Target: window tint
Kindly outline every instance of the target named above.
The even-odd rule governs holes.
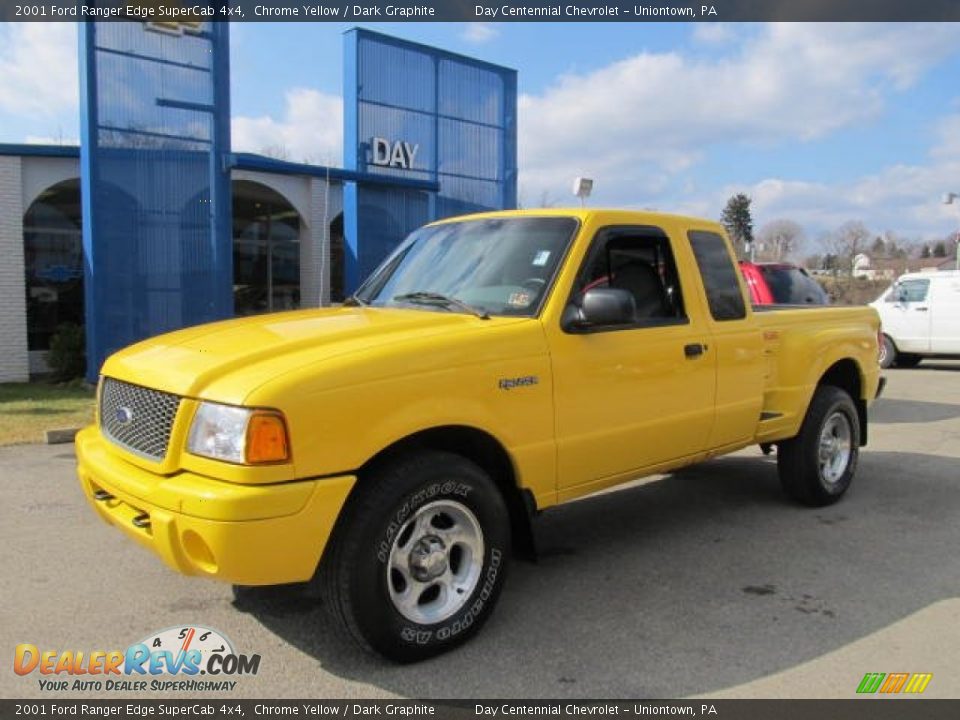
[[[599,233],[581,271],[572,301],[577,306],[586,291],[596,288],[617,288],[627,290],[633,296],[636,309],[633,326],[668,324],[686,319],[677,270],[669,240],[664,232],[656,228],[608,228]]]
[[[79,181],[67,181],[46,190],[29,208],[23,219],[23,233],[25,268],[28,341],[29,350],[48,350],[52,338],[61,324],[84,325],[84,280]]]
[[[918,279],[916,280],[908,280],[898,283],[893,294],[893,300],[900,299],[905,302],[918,302],[926,300],[929,288],[929,280]]]
[[[737,270],[722,238],[719,234],[705,231],[690,231],[688,235],[703,281],[711,314],[714,320],[721,321],[741,319],[747,315],[737,276]]]
[[[759,268],[772,292],[775,302],[779,304],[826,304],[826,294],[818,283],[798,268],[775,266],[760,265]]]

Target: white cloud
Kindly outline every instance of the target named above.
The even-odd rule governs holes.
[[[643,52],[587,74],[564,75],[542,94],[523,96],[520,101],[520,165],[524,187],[534,197],[546,191],[565,197],[568,178],[592,172],[597,179],[597,202],[648,204],[648,197],[667,180],[695,166],[712,146],[743,144],[775,146],[812,140],[877,117],[894,92],[908,88],[926,69],[956,50],[956,25],[796,24],[767,25],[724,57],[699,58],[676,52]]]
[[[492,23],[480,22],[471,22],[466,24],[460,35],[461,39],[472,44],[483,44],[492,40],[499,35],[499,31]]]
[[[339,165],[342,155],[342,101],[340,97],[305,88],[293,88],[286,93],[283,117],[279,119],[269,116],[251,117],[237,116],[232,119],[232,146],[234,150],[258,153],[282,154],[292,161]]]
[[[0,111],[19,116],[40,116],[46,118],[78,108],[77,28],[75,23],[55,23],[31,22],[27,23],[5,23],[0,29]]]
[[[861,220],[876,234],[888,229],[909,237],[940,238],[957,230],[960,220],[956,207],[942,204],[941,194],[960,185],[960,143],[955,142],[955,134],[960,128],[960,113],[942,119],[929,154],[929,162],[922,164],[897,164],[843,183],[822,183],[770,177],[754,184],[730,186],[717,189],[706,196],[683,204],[677,210],[715,217],[729,196],[737,192],[745,192],[753,199],[752,210],[757,226],[776,218],[789,218],[802,224],[813,238],[850,220]]]
[[[75,146],[79,145],[79,140],[77,137],[61,135],[56,136],[34,135],[27,135],[24,139],[23,143],[32,144],[61,145],[68,146]]]

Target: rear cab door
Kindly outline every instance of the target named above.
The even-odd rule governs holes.
[[[766,358],[764,354],[764,339],[754,320],[751,309],[746,300],[748,296],[728,242],[719,227],[708,224],[699,225],[695,223],[686,228],[686,237],[699,273],[693,273],[700,278],[697,284],[711,341],[711,350],[716,363],[715,417],[707,445],[711,454],[747,444],[755,437],[762,409],[766,375]]]

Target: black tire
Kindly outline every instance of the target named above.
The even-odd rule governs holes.
[[[888,369],[893,366],[897,359],[897,350],[892,340],[886,335],[882,335],[882,344],[880,348],[879,359],[879,364],[882,369]]]
[[[784,491],[793,499],[808,506],[819,507],[837,502],[848,489],[855,472],[859,454],[860,428],[858,412],[848,392],[834,386],[824,385],[816,389],[798,435],[790,440],[779,443],[777,459],[779,477]],[[821,460],[821,438],[828,444],[826,452],[831,461]],[[843,434],[846,427],[848,451],[844,457],[844,443],[839,439]]]
[[[397,458],[367,474],[345,508],[321,564],[319,577],[327,609],[361,646],[401,663],[416,662],[455,648],[476,633],[491,613],[504,583],[510,551],[510,528],[508,510],[498,489],[487,473],[469,460],[449,452],[425,451]],[[462,536],[473,539],[463,544],[456,539]],[[447,579],[458,573],[461,579]],[[480,544],[475,542],[479,530]]]
[[[921,355],[906,353],[899,353],[896,358],[896,367],[901,368],[915,368],[923,359]]]

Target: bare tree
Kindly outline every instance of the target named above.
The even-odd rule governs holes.
[[[837,270],[846,275],[852,274],[854,260],[857,255],[863,253],[868,247],[868,243],[871,233],[861,221],[851,221],[846,223],[826,237],[825,244],[831,254],[837,258]]]
[[[549,190],[544,189],[540,195],[539,201],[536,207],[543,208],[551,208],[557,206],[557,202],[553,198]]]
[[[804,231],[798,223],[788,219],[777,219],[762,226],[757,234],[757,240],[759,245],[758,258],[764,260],[781,261],[797,254],[804,239]]]
[[[283,161],[288,161],[290,158],[290,153],[287,147],[281,144],[276,144],[262,147],[260,151],[261,154],[267,157]]]

